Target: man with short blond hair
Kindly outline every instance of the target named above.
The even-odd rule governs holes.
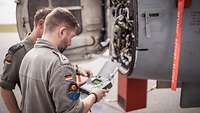
[[[67,9],[61,8],[56,8],[48,15],[45,21],[44,32],[42,39],[38,40],[35,45],[33,49],[26,54],[22,62],[20,69],[20,81],[22,88],[22,113],[87,113],[93,104],[97,102],[104,97],[107,91],[98,89],[92,91],[92,92],[89,96],[82,100],[79,99],[80,94],[79,87],[76,83],[74,79],[68,80],[65,76],[73,76],[72,79],[77,73],[75,67],[71,64],[67,57],[61,54],[59,50],[67,48],[71,43],[72,38],[76,35],[78,28],[79,30],[79,25],[76,19]]]

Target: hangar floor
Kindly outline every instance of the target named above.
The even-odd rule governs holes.
[[[147,102],[147,108],[139,110],[128,112],[131,113],[200,113],[200,108],[187,108],[183,109],[179,107],[180,97],[180,93],[181,89],[179,89],[175,92],[173,92],[169,89],[157,89],[148,93]],[[117,103],[117,76],[115,76],[114,81],[114,85],[113,87],[105,98],[100,102],[96,104],[92,107],[92,113],[124,113],[123,109],[121,109]],[[17,33],[0,33],[0,53],[1,51],[0,58],[0,73],[2,73],[3,62],[3,58],[9,46],[19,41]],[[106,61],[108,60],[106,59],[108,58],[99,56],[96,60],[89,61],[79,62],[80,66],[86,68],[91,69],[95,76],[98,72]],[[6,109],[1,97],[0,95],[0,113],[8,113],[8,110]],[[21,97],[20,92],[18,86],[14,91],[18,101],[19,104],[20,102]],[[150,89],[155,86],[155,81],[153,80],[149,80],[148,83],[148,89]],[[100,65],[98,67],[93,65],[98,65],[96,64]]]

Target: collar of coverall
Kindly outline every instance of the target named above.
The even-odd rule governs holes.
[[[34,47],[34,44],[32,40],[31,39],[30,34],[27,34],[26,38],[23,40],[25,49],[28,51]]]
[[[53,46],[50,42],[44,39],[39,39],[35,42],[37,43],[33,46],[36,48],[44,47],[47,48],[54,50],[58,52],[59,52],[59,50]]]

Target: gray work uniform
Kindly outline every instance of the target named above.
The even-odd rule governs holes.
[[[27,36],[27,38],[19,43],[14,45],[10,47],[6,55],[4,60],[3,73],[1,75],[0,83],[0,87],[4,88],[5,89],[11,90],[15,88],[16,84],[20,87],[19,76],[19,71],[21,63],[22,60],[25,55],[29,50],[33,48],[34,45],[30,37],[31,36]]]
[[[69,80],[65,80],[65,76],[67,75],[71,75],[75,74],[75,71],[72,65],[70,64],[68,59],[63,55],[55,48],[54,48],[52,44],[46,40],[42,39],[41,39],[36,42],[36,43],[33,49],[28,52],[25,56],[22,62],[19,73],[22,93],[22,113],[82,113],[83,109],[83,103],[79,98],[75,100],[71,99],[68,95],[70,92],[69,87],[71,83],[76,83],[73,81]]]

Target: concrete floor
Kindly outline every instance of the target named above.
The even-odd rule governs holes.
[[[200,108],[187,108],[183,109],[179,107],[180,97],[180,93],[181,89],[179,89],[175,92],[173,92],[169,89],[157,89],[150,92],[148,92],[147,103],[147,108],[139,110],[128,112],[131,113],[200,113]],[[92,113],[124,113],[123,109],[121,109],[117,103],[117,76],[116,76],[113,81],[114,85],[113,87],[105,98],[100,102],[96,104],[92,107]],[[3,59],[4,56],[9,46],[19,41],[17,33],[0,33],[0,53],[1,51],[0,58],[0,73],[2,73]],[[107,60],[105,57],[99,57],[95,60],[90,61],[78,62],[80,66],[85,68],[92,69],[92,70],[95,76],[95,73],[96,75],[103,65]],[[0,95],[0,113],[8,113],[7,109],[6,109],[1,97]],[[20,103],[21,96],[18,87],[14,90],[16,96],[17,96],[18,103]],[[149,80],[148,83],[148,89],[150,89],[155,86],[155,81],[153,80]]]

